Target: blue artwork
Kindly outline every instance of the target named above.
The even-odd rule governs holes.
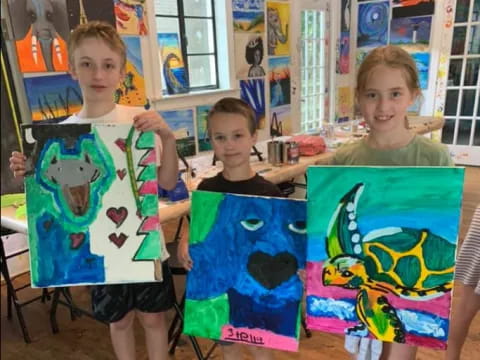
[[[262,79],[257,79],[253,80],[240,80],[240,95],[241,99],[245,101],[252,107],[255,112],[256,116],[257,129],[263,129],[265,125],[265,81]]]
[[[303,285],[297,274],[298,269],[304,269],[306,244],[306,201],[203,192],[194,192],[192,198],[192,219],[190,231],[190,253],[194,265],[187,278],[184,332],[191,335],[247,343],[293,351],[298,347],[299,321],[299,312],[303,289]]]
[[[416,63],[419,77],[420,87],[422,89],[427,89],[428,87],[429,70],[430,58],[430,53],[413,53],[415,54],[411,54]]]
[[[360,4],[358,11],[358,24],[357,47],[374,47],[386,45],[388,40],[389,4],[388,0],[383,2]]]
[[[195,138],[194,127],[193,110],[189,109],[190,110],[170,111],[163,111],[159,112],[174,133],[177,144],[177,149],[182,156],[191,156],[195,155]]]
[[[401,18],[392,19],[390,33],[390,43],[396,45],[402,45],[417,44],[428,45],[430,41],[431,26],[432,18],[430,15],[425,17]]]
[[[122,40],[125,44],[126,48],[127,58],[134,66],[139,73],[139,75],[143,76],[143,64],[141,54],[141,49],[140,38],[137,36],[122,36]]]
[[[264,0],[233,0],[232,4],[232,8],[234,11],[245,10],[263,11],[264,9],[264,4],[265,4]]]
[[[160,47],[163,71],[163,80],[168,94],[175,94],[188,92],[189,82],[186,73],[179,41],[178,34],[174,33],[158,33],[157,36],[158,43]]]

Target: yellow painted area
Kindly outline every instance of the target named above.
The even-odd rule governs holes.
[[[278,42],[275,51],[275,55],[290,55],[290,34],[288,34],[289,30],[290,16],[290,7],[289,3],[271,2],[267,2],[267,8],[277,9],[281,20],[282,33],[287,34],[287,40],[285,44]],[[266,13],[266,20],[268,23],[268,16]]]
[[[126,95],[126,90],[123,84],[119,88],[124,92],[118,104],[129,106],[143,106],[147,103],[145,87],[145,82],[144,78],[136,69],[130,61],[127,61],[126,68],[126,73],[130,72],[134,74],[133,87],[134,85],[135,90],[128,90],[128,93]]]

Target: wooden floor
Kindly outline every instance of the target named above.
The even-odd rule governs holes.
[[[52,334],[49,323],[49,303],[36,302],[24,307],[24,313],[33,342],[28,345],[24,343],[16,317],[11,320],[7,320],[6,305],[6,288],[1,286],[1,359],[6,360],[29,359],[33,360],[48,359],[102,360],[114,359],[110,341],[108,327],[84,316],[74,321],[70,320],[68,311],[63,307],[59,308],[58,320],[60,331],[57,335]],[[299,353],[276,352],[276,359],[283,360],[289,359],[316,360],[327,359],[331,360],[348,359],[348,355],[343,349],[343,337],[319,332],[313,332],[313,336],[307,339],[302,332]],[[462,221],[460,238],[463,239],[476,204],[480,203],[480,168],[467,168],[462,216]],[[462,355],[462,359],[467,360],[479,359],[480,350],[480,315],[478,313],[470,330]],[[184,360],[196,358],[189,343],[185,343],[178,347],[173,359]],[[87,307],[89,303],[89,293],[85,287],[78,287],[73,289],[74,297],[78,304]],[[143,333],[137,324],[136,330],[138,359],[142,360],[147,358],[144,344]],[[443,352],[426,349],[420,349],[417,358],[422,360],[443,358]],[[22,298],[38,294],[38,290],[28,289],[20,292]],[[212,341],[202,340],[201,345],[204,351],[211,345]],[[172,224],[166,228],[167,236],[172,234],[176,224]],[[27,276],[22,276],[15,280],[18,286],[27,280]],[[222,359],[218,348],[214,353],[213,359]],[[176,279],[177,285],[181,286],[182,279]]]

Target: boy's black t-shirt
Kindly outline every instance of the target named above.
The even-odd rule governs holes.
[[[276,185],[257,174],[248,180],[236,181],[230,181],[224,178],[222,172],[219,172],[216,176],[202,180],[197,189],[198,190],[246,195],[268,196],[275,197],[283,197],[282,193]]]

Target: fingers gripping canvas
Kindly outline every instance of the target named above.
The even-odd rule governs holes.
[[[43,287],[88,284],[103,284],[156,281],[156,260],[160,258],[160,248],[161,235],[159,231],[156,162],[153,132],[141,133],[128,125],[92,125],[69,124],[65,125],[32,125],[24,127],[24,147],[27,158],[27,173],[25,178],[32,281],[34,287]]]
[[[203,192],[194,192],[192,199],[192,218],[190,234],[190,254],[193,261],[193,269],[188,273],[186,296],[184,334],[292,351],[296,351],[298,347],[300,312],[303,285],[297,273],[305,264],[306,232],[306,205],[304,201]]]
[[[461,206],[464,168],[421,167],[413,168],[343,167],[313,167],[308,170],[308,190],[307,309],[307,325],[312,329],[378,339],[383,341],[445,349],[448,332],[455,259]]]

